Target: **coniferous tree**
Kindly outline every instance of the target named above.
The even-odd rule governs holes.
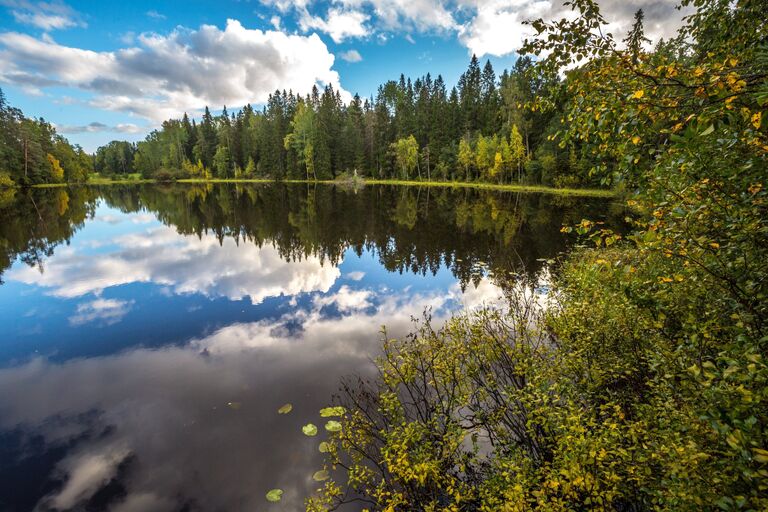
[[[643,22],[644,18],[644,13],[642,9],[638,9],[635,13],[634,20],[632,28],[625,39],[623,41],[626,45],[628,51],[634,63],[637,63],[638,58],[643,48],[643,44],[650,44],[650,39],[646,38],[644,34]]]

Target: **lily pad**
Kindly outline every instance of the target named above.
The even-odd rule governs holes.
[[[316,472],[315,472],[312,477],[315,481],[319,482],[324,481],[330,478],[330,473],[326,470],[321,470]]]
[[[320,410],[320,417],[326,417],[343,416],[346,411],[344,407],[340,406],[334,407],[327,407]]]
[[[341,431],[342,427],[341,423],[337,421],[331,420],[326,423],[325,428],[327,431],[332,432],[336,432]]]
[[[279,502],[281,499],[283,492],[283,490],[279,489],[273,489],[269,491],[268,491],[266,495],[266,499],[271,502]]]
[[[291,403],[286,403],[278,409],[278,413],[281,414],[287,414],[291,412],[293,407]]]
[[[316,426],[314,424],[310,423],[302,427],[302,432],[307,436],[313,436],[317,435],[318,430]]]
[[[319,451],[322,453],[329,453],[331,448],[329,443],[324,441],[320,443],[319,447]]]

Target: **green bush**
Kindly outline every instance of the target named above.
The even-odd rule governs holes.
[[[7,173],[1,173],[0,171],[0,188],[12,188],[16,186],[16,184],[15,183]]]
[[[159,182],[170,182],[175,181],[180,178],[180,172],[165,168],[161,168],[156,171],[153,175],[153,179]]]

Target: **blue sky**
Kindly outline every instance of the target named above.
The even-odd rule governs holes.
[[[275,88],[289,88],[305,94],[315,84],[331,84],[349,94],[372,95],[378,85],[403,73],[414,78],[427,73],[442,74],[449,86],[455,84],[473,52],[483,59],[490,59],[498,73],[514,64],[517,49],[530,31],[522,22],[535,17],[559,18],[569,13],[558,0],[313,0],[133,1],[129,2],[0,0],[0,84],[10,102],[30,116],[44,116],[72,141],[91,151],[113,139],[139,140],[164,120],[188,112],[196,117],[206,104],[218,111],[224,103],[231,109],[250,103],[260,105]],[[673,0],[600,0],[614,33],[620,34],[628,28],[633,12],[642,6],[646,13],[646,29],[652,38],[669,35],[676,27],[679,17]]]

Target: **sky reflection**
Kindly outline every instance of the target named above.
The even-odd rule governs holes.
[[[444,252],[435,253],[443,264],[425,263],[421,271],[412,271],[426,244],[449,248],[460,241],[440,238],[411,218],[399,237],[370,234],[378,243],[323,242],[324,253],[296,249],[283,230],[258,242],[238,236],[223,236],[215,229],[190,229],[168,221],[169,211],[130,206],[109,198],[99,200],[67,241],[41,258],[17,257],[3,275],[4,283],[0,288],[0,510],[72,510],[147,511],[186,510],[299,510],[305,497],[318,485],[310,477],[320,464],[319,441],[301,435],[301,426],[310,421],[321,424],[317,411],[328,403],[342,376],[354,373],[369,377],[380,342],[379,327],[386,325],[389,336],[402,336],[413,328],[413,318],[428,309],[438,323],[461,309],[496,302],[502,294],[504,265],[492,267],[477,238],[455,248],[450,266]],[[284,212],[294,228],[311,239],[300,201]],[[264,493],[275,486],[286,490],[280,505],[267,504]],[[456,278],[462,259],[472,260],[472,281]],[[482,239],[487,248],[511,242],[507,231],[496,241]],[[277,415],[277,409],[287,401],[294,405],[290,415]],[[526,260],[554,256],[538,248]],[[257,219],[247,229],[262,230]],[[422,230],[412,241],[402,239]]]

